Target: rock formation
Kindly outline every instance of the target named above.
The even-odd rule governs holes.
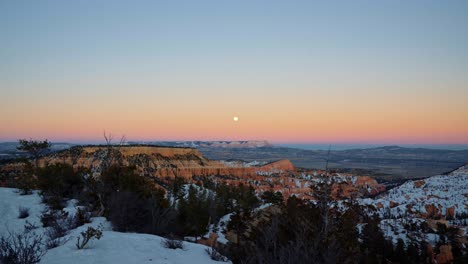
[[[452,263],[454,258],[453,259],[452,249],[451,245],[443,245],[439,247],[440,252],[441,253],[437,254],[436,259],[438,264],[443,264]]]
[[[286,199],[291,195],[306,199],[310,197],[311,186],[314,182],[300,177],[303,172],[297,171],[289,160],[280,160],[260,165],[240,161],[236,162],[226,162],[206,159],[196,148],[147,146],[139,145],[131,146],[78,146],[42,157],[38,161],[38,166],[43,167],[48,164],[67,163],[75,168],[84,167],[90,170],[94,177],[99,177],[105,165],[118,164],[125,166],[135,166],[136,170],[139,175],[161,179],[181,177],[190,182],[200,180],[200,177],[209,177],[213,180],[231,185],[245,184],[251,185],[260,193],[267,191],[281,192]],[[328,175],[337,178],[339,183],[334,185],[334,191],[345,197],[358,197],[374,195],[386,189],[370,177],[359,177],[347,175]],[[21,163],[13,163],[0,167],[0,171],[16,173],[21,170]]]

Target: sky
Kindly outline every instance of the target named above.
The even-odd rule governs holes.
[[[468,1],[462,1],[176,1],[42,1],[0,0],[0,141],[9,141],[21,138],[46,138],[53,141],[94,141],[103,139],[103,131],[132,140],[239,140],[260,139],[280,143],[340,143],[468,144],[468,14]]]

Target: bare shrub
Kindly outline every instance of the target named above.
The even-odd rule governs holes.
[[[19,176],[16,182],[16,186],[18,189],[18,193],[21,195],[30,195],[33,193],[33,189],[35,186],[35,180],[33,176],[27,172],[26,172]]]
[[[61,210],[44,210],[41,216],[41,221],[43,225],[43,227],[51,227],[55,225],[59,225],[63,226],[69,222],[72,222],[73,218],[69,217],[69,213]]]
[[[54,226],[48,227],[48,228],[45,233],[47,237],[46,246],[49,249],[57,247],[63,244],[64,244],[65,240],[63,238],[68,232],[65,227],[63,227],[57,224],[52,225]]]
[[[78,209],[74,217],[74,224],[75,228],[79,226],[81,226],[87,223],[91,223],[91,213],[89,212],[84,208],[78,208]]]
[[[212,260],[218,261],[225,262],[229,261],[229,259],[221,254],[215,247],[209,247],[204,250],[208,253],[208,254]]]
[[[51,210],[53,211],[45,211],[41,217],[41,221],[44,227],[48,227],[45,233],[47,237],[46,246],[49,249],[57,247],[64,244],[66,241],[63,237],[68,234],[69,231],[77,227],[76,221],[75,217],[69,216],[68,212],[61,211],[57,211]]]
[[[43,241],[42,237],[36,234],[31,232],[27,233],[17,233],[19,234],[10,233],[6,236],[0,237],[0,263],[27,264],[31,264],[38,263],[44,255],[46,251],[43,246]]]
[[[29,217],[30,213],[29,212],[29,208],[23,207],[19,207],[19,214],[18,218],[20,219],[24,219],[28,217]]]
[[[63,198],[55,194],[49,194],[43,193],[42,196],[42,203],[47,204],[49,207],[50,208],[54,210],[60,210],[64,208],[66,204]]]
[[[32,232],[30,231],[34,230],[38,228],[38,226],[32,223],[27,220],[26,221],[26,222],[24,226],[24,232],[27,233]]]
[[[92,227],[88,227],[87,231],[81,232],[81,237],[79,237],[77,238],[76,247],[79,249],[84,249],[90,240],[94,239],[94,238],[98,240],[103,236],[102,231],[102,227],[99,227],[96,229]]]
[[[64,239],[63,237],[51,238],[49,237],[45,245],[47,249],[52,249],[60,246],[65,244],[68,240],[69,239]]]
[[[184,249],[184,245],[182,240],[176,238],[172,235],[171,235],[167,238],[166,238],[161,242],[162,244],[165,248],[174,249]]]

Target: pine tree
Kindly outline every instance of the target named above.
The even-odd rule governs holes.
[[[18,150],[27,152],[34,158],[36,166],[37,169],[38,165],[38,158],[49,150],[51,146],[51,144],[47,139],[43,141],[38,141],[30,139],[31,140],[21,139],[19,141],[19,145],[17,148]]]
[[[395,251],[395,258],[398,262],[403,263],[408,263],[409,261],[409,260],[406,253],[407,253],[405,249],[405,244],[404,242],[401,238],[397,240],[397,243]]]

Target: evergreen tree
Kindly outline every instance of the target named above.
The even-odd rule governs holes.
[[[400,263],[409,263],[409,261],[408,257],[406,253],[407,253],[405,249],[405,244],[404,242],[401,238],[397,240],[397,243],[395,251],[395,260],[399,262]]]
[[[200,190],[193,185],[190,185],[187,196],[179,200],[179,204],[178,208],[179,214],[178,220],[183,229],[182,232],[185,234],[197,237],[205,233],[206,233],[209,222],[209,204],[205,190]]]
[[[369,222],[364,225],[361,236],[362,240],[361,250],[364,254],[364,258],[366,263],[378,263],[383,259],[385,254],[386,244],[384,236],[379,226],[380,220],[378,216],[374,216]]]
[[[25,151],[31,155],[34,158],[35,162],[37,168],[38,166],[38,158],[49,150],[51,146],[51,144],[47,139],[43,141],[39,141],[30,139],[30,140],[23,139],[19,139],[19,146],[16,148],[21,151]]]
[[[278,204],[283,203],[284,200],[283,197],[282,193],[278,191],[276,192],[269,191],[265,191],[262,195],[261,197],[264,201],[265,203]]]

